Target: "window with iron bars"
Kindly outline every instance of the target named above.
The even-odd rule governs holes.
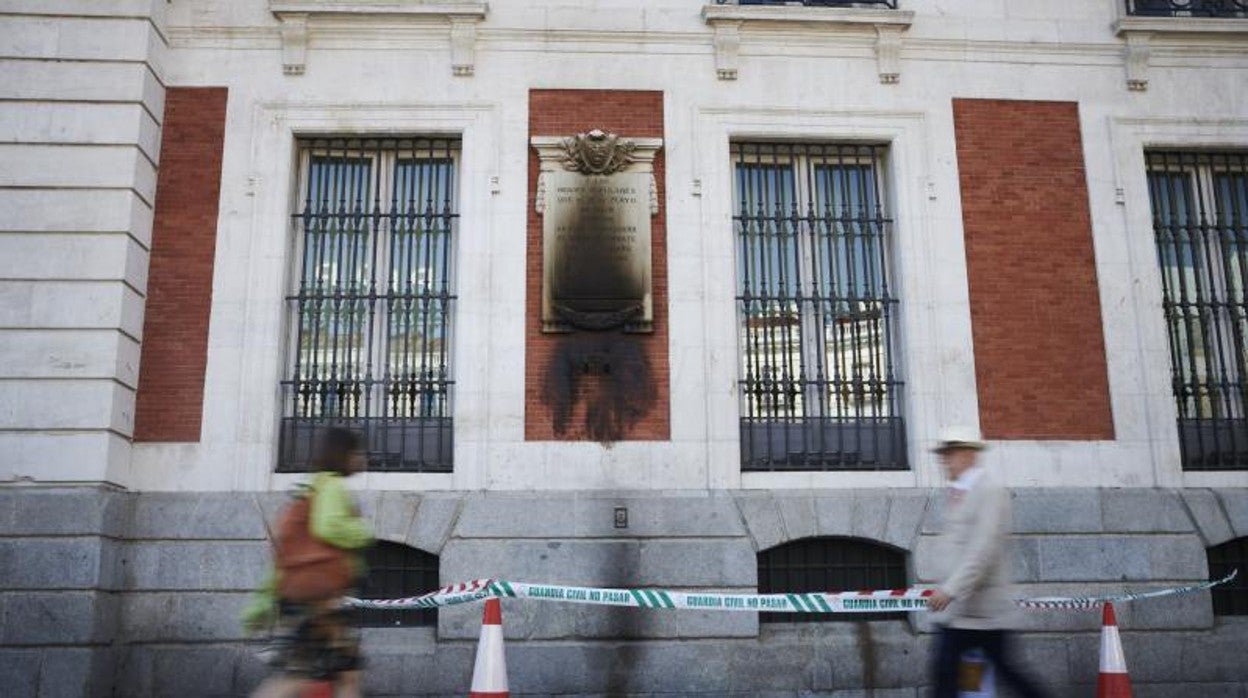
[[[795,540],[758,553],[759,594],[768,594],[852,591],[867,589],[898,589],[907,587],[906,554],[901,549],[864,539],[837,537],[821,537]],[[760,613],[759,620],[764,623],[820,622],[835,621],[892,620],[905,618],[905,612],[893,613]]]
[[[899,303],[890,284],[890,250],[893,221],[886,208],[884,186],[886,146],[843,144],[737,143],[732,145],[735,192],[734,226],[737,250],[742,466],[746,470],[820,470],[903,469],[907,466],[901,394],[903,384],[897,372],[894,348]]]
[[[1248,371],[1248,298],[1245,294],[1245,271],[1248,266],[1248,153],[1178,152],[1150,152],[1146,154],[1154,232],[1163,290],[1163,306],[1170,348],[1172,387],[1176,402],[1183,468],[1190,470],[1227,470],[1248,468],[1248,423],[1245,376]]]
[[[298,269],[288,301],[293,340],[287,379],[282,382],[285,410],[282,422],[279,471],[305,471],[314,466],[312,450],[318,428],[328,425],[348,426],[364,433],[370,470],[449,472],[452,467],[452,419],[451,330],[455,297],[453,275],[457,221],[456,185],[459,141],[447,138],[311,138],[300,142],[300,198],[293,222],[298,244]]]
[[[401,544],[382,541],[366,551],[365,556],[367,575],[359,590],[360,599],[390,599],[417,596],[437,590],[439,586],[439,556]],[[362,609],[357,611],[360,625],[367,627],[392,627],[437,626],[437,608],[416,610]]]
[[[1207,549],[1207,558],[1210,577],[1214,579],[1221,579],[1237,569],[1240,573],[1228,583],[1212,588],[1211,593],[1214,614],[1219,616],[1234,615],[1248,616],[1248,537],[1239,537]]]
[[[1231,18],[1248,18],[1248,0],[1126,0],[1127,14],[1136,16]]]

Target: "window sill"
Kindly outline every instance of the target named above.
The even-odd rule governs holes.
[[[911,26],[914,16],[912,11],[860,8],[759,5],[713,5],[703,6],[702,17],[714,30],[714,43],[717,76],[722,80],[737,80],[739,68],[740,30],[743,25],[762,22],[776,22],[822,29],[830,27],[872,30],[876,35],[875,50],[880,81],[885,84],[896,84],[900,78],[900,54],[901,34]]]
[[[841,7],[755,5],[716,5],[703,6],[702,15],[707,22],[723,20],[797,22],[823,24],[856,25],[893,25],[908,28],[913,22],[914,12],[898,10]]]
[[[269,0],[269,10],[281,23],[282,55],[283,72],[287,75],[301,75],[306,71],[309,19],[320,26],[338,19],[375,16],[444,20],[449,27],[452,74],[458,76],[471,76],[474,72],[476,25],[485,18],[488,8],[487,3],[458,1],[428,2],[421,0],[398,0],[363,2],[347,2],[340,0]]]
[[[1155,35],[1170,38],[1195,37],[1220,39],[1248,37],[1248,19],[1230,18],[1166,17],[1149,17],[1127,16],[1117,21],[1113,28],[1116,35],[1124,39],[1126,44],[1126,56],[1127,88],[1132,91],[1145,91],[1148,87],[1148,73],[1151,50],[1151,40]]]
[[[486,15],[487,5],[483,2],[450,2],[432,3],[421,0],[398,0],[366,2],[345,2],[341,0],[270,0],[269,4],[271,12],[278,13],[292,12],[305,13],[367,15],[408,15],[417,16],[478,15],[480,19]]]
[[[1162,17],[1142,17],[1135,16],[1122,18],[1114,24],[1115,35],[1122,36],[1131,32],[1148,32],[1156,34],[1213,34],[1217,35],[1236,34],[1248,34],[1248,19],[1234,18]]]

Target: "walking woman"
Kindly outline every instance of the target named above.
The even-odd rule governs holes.
[[[354,698],[361,695],[361,663],[358,633],[341,601],[357,585],[365,570],[360,552],[374,542],[368,523],[361,517],[345,485],[345,479],[366,467],[360,435],[344,428],[329,428],[321,433],[314,459],[318,472],[281,515],[274,538],[274,569],[244,614],[244,625],[252,632],[275,623],[278,648],[272,662],[281,672],[264,681],[253,694],[256,698],[279,698],[304,695],[304,690],[332,681],[340,698]]]

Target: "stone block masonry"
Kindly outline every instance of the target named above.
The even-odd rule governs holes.
[[[22,478],[48,482],[120,482],[130,461],[142,326],[165,94],[163,16],[168,3],[145,0],[93,3],[70,0],[0,3],[0,94],[5,99],[0,121],[0,455],[0,480]]]
[[[269,563],[264,524],[285,502],[285,494],[207,493],[127,493],[105,488],[6,487],[0,498],[0,685],[29,696],[222,696],[247,694],[267,671],[251,653],[236,619]],[[927,490],[879,489],[792,493],[616,492],[424,494],[360,492],[360,502],[384,538],[440,554],[442,583],[494,575],[522,581],[737,592],[757,590],[756,551],[809,535],[866,537],[909,551],[913,580],[925,581],[941,509]],[[929,635],[921,620],[803,625],[760,623],[755,615],[626,609],[507,600],[504,614],[513,689],[523,695],[809,695],[873,689],[876,695],[919,695],[924,685]],[[1199,501],[1239,501],[1243,490],[1085,490],[1016,490],[1015,562],[1021,595],[1101,594],[1144,589],[1206,578],[1203,549],[1228,530],[1248,527],[1245,507],[1217,506],[1216,515]],[[1118,615],[1140,695],[1232,695],[1248,674],[1237,654],[1248,639],[1248,624],[1235,617],[1213,618],[1207,593],[1124,605]],[[460,696],[468,684],[480,618],[479,606],[440,610],[438,627],[367,629],[369,696]],[[1099,615],[1085,612],[1028,612],[1020,648],[1059,696],[1082,691],[1094,681]],[[619,505],[635,513],[635,528],[616,529],[610,524]],[[509,536],[506,521],[525,523]],[[1071,514],[1040,516],[1043,509]]]

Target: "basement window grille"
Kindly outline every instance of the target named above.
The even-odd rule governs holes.
[[[1248,537],[1240,537],[1207,549],[1208,568],[1211,579],[1221,579],[1235,570],[1240,571],[1235,579],[1228,583],[1214,587],[1211,591],[1214,614],[1220,616],[1235,615],[1248,616]]]
[[[907,587],[906,560],[905,552],[894,547],[864,539],[837,537],[819,537],[795,540],[758,553],[759,594],[855,591],[869,589],[898,589]],[[761,623],[786,623],[875,620],[893,620],[905,618],[905,612],[892,613],[759,613]]]
[[[907,468],[902,403],[902,381],[897,371],[895,349],[898,301],[890,281],[890,250],[893,220],[886,208],[884,186],[886,146],[850,144],[737,143],[732,146],[735,192],[734,226],[737,250],[742,466],[744,470],[879,470]]]
[[[453,326],[455,237],[459,217],[456,196],[459,140],[439,138],[315,138],[302,141],[300,151],[300,206],[292,217],[299,259],[294,293],[287,298],[293,338],[288,377],[282,382],[284,410],[278,470],[290,472],[311,470],[316,433],[322,426],[337,425],[357,429],[365,435],[370,470],[448,472],[452,469],[452,400],[454,383],[450,363]]]
[[[1146,154],[1154,232],[1163,290],[1163,307],[1170,348],[1172,389],[1176,404],[1183,467],[1188,470],[1232,470],[1248,468],[1248,418],[1245,413],[1248,363],[1248,298],[1245,294],[1245,270],[1248,266],[1248,153],[1176,152],[1150,152]]]
[[[439,589],[439,556],[401,544],[382,541],[366,551],[365,558],[368,573],[360,589],[359,598],[370,599],[390,599],[417,596]],[[437,609],[403,610],[362,609],[357,611],[360,625],[367,627],[392,627],[437,626]]]

